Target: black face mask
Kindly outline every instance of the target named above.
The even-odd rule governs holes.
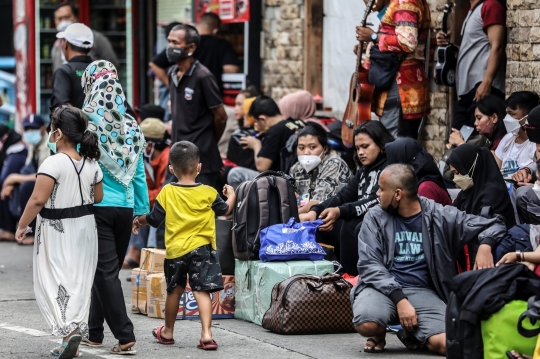
[[[530,142],[536,143],[540,143],[540,128],[536,128],[532,126],[528,125],[525,125],[524,127],[527,135]]]
[[[398,201],[398,205],[395,209],[392,205],[394,196],[395,196],[395,192],[392,198],[391,203],[386,207],[388,208],[383,208],[390,216],[394,216],[398,215],[399,203]]]
[[[167,58],[170,63],[176,63],[186,58],[191,56],[193,54],[190,52],[186,52],[186,48],[176,48],[169,45],[168,45],[166,49],[166,54]]]

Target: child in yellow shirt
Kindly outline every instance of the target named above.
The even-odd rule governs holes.
[[[135,218],[133,224],[133,233],[137,235],[137,229],[146,225],[157,227],[165,221],[165,238],[166,256],[164,268],[167,285],[167,294],[165,306],[165,324],[155,328],[152,332],[159,342],[166,345],[174,344],[173,333],[180,300],[186,286],[187,276],[199,309],[202,328],[201,338],[197,347],[206,350],[216,350],[218,346],[211,333],[212,310],[210,293],[223,290],[222,275],[216,248],[215,215],[227,215],[231,212],[235,199],[234,189],[226,184],[222,192],[228,199],[223,201],[216,190],[209,186],[194,182],[201,169],[200,156],[198,147],[189,141],[181,141],[171,146],[169,170],[178,178],[178,183],[171,183],[163,187],[156,199],[152,211],[148,214]]]

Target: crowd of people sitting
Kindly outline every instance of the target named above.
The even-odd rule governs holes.
[[[220,183],[230,183],[233,188],[267,170],[284,172],[295,179],[299,212],[301,221],[324,220],[317,233],[317,242],[333,247],[334,255],[348,275],[360,275],[359,285],[355,288],[354,323],[359,333],[369,338],[364,347],[367,352],[383,350],[386,324],[395,320],[397,314],[404,328],[411,329],[409,336],[401,339],[409,347],[425,346],[434,351],[444,354],[444,306],[437,304],[444,302],[448,294],[444,281],[467,269],[493,267],[498,259],[501,263],[514,261],[511,251],[494,251],[507,234],[515,225],[540,224],[540,190],[537,151],[540,146],[540,100],[536,93],[524,91],[511,94],[504,105],[495,96],[488,96],[477,103],[475,110],[475,132],[466,139],[460,131],[453,130],[442,165],[413,138],[396,138],[378,121],[366,121],[354,130],[354,149],[348,150],[340,142],[335,120],[315,116],[315,104],[310,94],[302,91],[285,96],[279,103],[249,87],[237,96],[234,116],[230,118]],[[41,116],[33,114],[24,118],[22,135],[2,124],[0,130],[2,145],[0,152],[0,227],[2,240],[14,240],[18,222],[34,188],[37,170],[50,154],[51,135],[47,136],[47,124]],[[162,113],[149,104],[138,109],[140,128],[146,142],[143,152],[143,165],[150,205],[154,203],[169,176],[170,126],[163,120]],[[137,267],[141,250],[145,247],[164,247],[164,224],[156,228],[142,227],[137,235],[132,234],[124,267]],[[422,234],[427,238],[425,223],[433,227],[437,256],[443,262],[431,263],[427,252],[410,252],[414,241],[421,242]],[[365,302],[381,303],[385,303],[385,310],[374,312]],[[525,257],[531,268],[540,261],[532,252]],[[34,240],[30,233],[20,244],[32,244]],[[393,239],[400,234],[403,240],[399,246]],[[411,306],[419,316],[412,319]],[[352,151],[354,159],[351,166],[348,156]]]

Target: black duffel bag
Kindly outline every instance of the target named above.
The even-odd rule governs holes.
[[[407,55],[405,54],[399,54],[391,52],[382,52],[376,45],[371,48],[369,57],[370,61],[370,67],[368,77],[369,82],[378,90],[388,90],[396,80],[396,74]]]

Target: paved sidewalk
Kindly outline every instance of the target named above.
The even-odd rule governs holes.
[[[425,353],[416,353],[406,350],[393,334],[387,336],[387,350],[380,354],[367,354],[359,351],[365,340],[355,334],[296,336],[284,336],[271,333],[256,325],[235,319],[214,321],[213,333],[220,346],[218,352],[204,352],[196,348],[200,334],[200,323],[196,321],[177,321],[175,334],[176,344],[171,346],[160,345],[152,336],[151,330],[163,321],[129,313],[136,330],[138,358],[164,359],[171,358],[317,358],[325,359],[332,358],[421,358],[436,357]],[[0,359],[22,358],[52,358],[48,351],[59,341],[49,335],[49,330],[35,302],[32,284],[32,248],[20,246],[12,243],[0,242]],[[115,343],[111,333],[106,329],[105,347],[100,349],[87,349],[83,346],[83,358],[120,358],[107,352]],[[121,276],[127,306],[129,307],[131,284],[124,280],[129,275],[129,271],[122,271]]]

